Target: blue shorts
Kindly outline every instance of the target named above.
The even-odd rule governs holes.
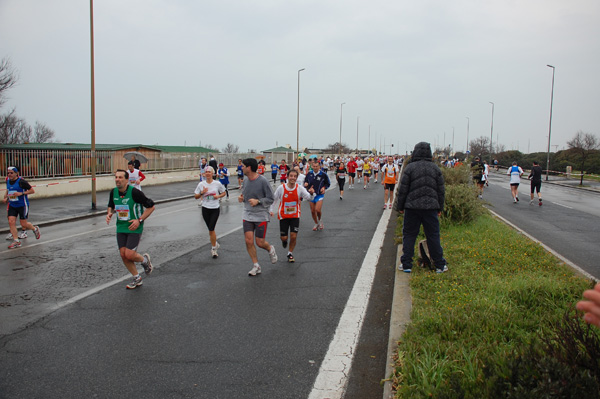
[[[320,195],[316,195],[312,200],[309,201],[316,204],[318,202],[323,200],[324,198],[324,194],[318,194]]]

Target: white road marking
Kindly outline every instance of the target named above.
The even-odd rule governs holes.
[[[114,230],[115,226],[109,226],[98,228],[94,230],[83,232],[62,237],[51,240],[40,241],[30,245],[24,246],[14,249],[8,249],[0,252],[2,254],[10,252],[15,253],[19,250],[22,250],[35,247],[41,245],[52,243],[57,241],[61,241],[75,237],[86,235],[97,232],[112,228],[113,228]],[[158,214],[158,212],[155,217],[161,217],[191,209],[194,209],[194,207],[189,207],[187,208],[162,213]],[[105,217],[105,215],[98,215],[97,217]]]
[[[493,211],[488,209],[489,212],[497,218],[499,219],[533,241],[537,243],[549,252],[569,266],[577,271],[587,278],[593,280],[598,281],[599,279],[584,270],[571,261],[554,250],[531,235],[526,232],[497,213]]]
[[[353,359],[367,308],[377,265],[385,236],[385,232],[388,221],[392,213],[391,211],[384,211],[375,232],[344,310],[341,317],[333,339],[330,344],[309,397],[309,399],[341,399],[344,394],[347,384]]]
[[[52,307],[48,314],[53,312],[63,307],[76,302],[89,296],[97,293],[116,284],[124,281],[128,279],[132,278],[131,274],[128,274],[121,277],[108,282],[99,286],[93,288],[73,297],[59,303]],[[218,235],[218,239],[222,238],[237,231],[241,230],[243,226],[238,227],[230,230],[222,234]],[[182,256],[197,249],[198,248],[191,248],[189,251],[177,254],[177,256]],[[153,263],[154,270],[160,268],[161,264],[157,265]],[[173,211],[168,213],[174,213],[179,211]],[[102,228],[105,229],[112,226]]]
[[[575,209],[573,208],[556,202],[551,201],[549,201],[556,205],[570,209]]]

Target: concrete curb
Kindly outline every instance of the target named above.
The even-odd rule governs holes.
[[[388,339],[387,361],[384,382],[383,399],[392,399],[396,396],[392,388],[392,382],[390,378],[395,368],[395,362],[394,358],[397,352],[398,342],[410,322],[410,316],[412,308],[412,301],[410,287],[410,274],[399,271],[400,259],[402,252],[402,246],[398,244],[395,268],[395,279],[390,321],[390,329]]]

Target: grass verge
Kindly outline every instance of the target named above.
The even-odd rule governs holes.
[[[411,275],[411,287],[413,303],[411,322],[399,343],[395,373],[392,377],[399,398],[450,398],[459,397],[484,398],[497,397],[491,392],[498,391],[498,379],[503,379],[502,368],[514,362],[515,354],[522,353],[545,336],[554,334],[552,326],[560,321],[581,297],[581,292],[591,286],[590,281],[578,276],[540,246],[486,213],[465,225],[445,225],[442,231],[442,243],[450,271],[439,275],[416,267]],[[490,376],[490,365],[494,365],[494,375]],[[400,225],[396,233],[402,234]]]

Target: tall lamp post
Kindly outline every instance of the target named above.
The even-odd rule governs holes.
[[[466,146],[467,158],[470,152],[469,149],[469,132],[470,118],[468,117],[465,118],[468,120],[467,127],[467,141]]]
[[[490,156],[489,165],[492,165],[492,161],[493,143],[493,128],[494,110],[494,105],[493,101],[488,103],[492,104],[492,109],[491,128],[490,149]]]
[[[343,109],[343,105],[345,105],[345,101],[344,103],[341,103],[340,120],[340,133],[339,144],[339,148],[340,158],[342,154],[342,143],[341,139],[342,135],[342,121]]]
[[[299,110],[300,90],[300,72],[305,70],[305,68],[301,68],[303,69],[298,70],[298,89],[297,108],[297,148],[296,146],[297,157],[299,154]]]
[[[549,173],[549,164],[551,136],[552,117],[553,103],[554,78],[555,68],[555,67],[551,65],[546,66],[552,68],[553,72],[552,73],[552,80],[551,101],[550,113],[549,122],[548,147],[547,154],[547,164],[546,177],[546,181],[548,181]]]
[[[358,139],[359,137],[359,117],[357,117],[357,129],[356,144],[357,154],[359,151]]]
[[[91,209],[96,211],[96,165],[95,142],[95,95],[94,72],[94,50],[93,7],[93,0],[90,0],[90,38],[91,60],[91,180],[92,188]]]

